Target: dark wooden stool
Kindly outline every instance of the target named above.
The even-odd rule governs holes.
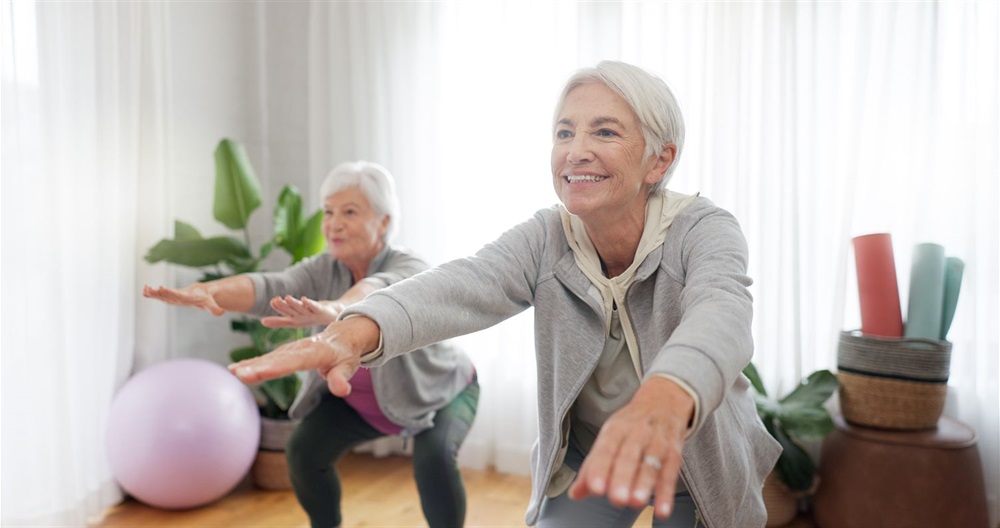
[[[835,415],[835,430],[824,439],[820,461],[820,481],[813,505],[814,520],[820,528],[885,527],[941,527],[986,528],[988,521],[984,483],[975,431],[965,424],[942,416],[935,429],[919,431],[891,431],[855,426]]]

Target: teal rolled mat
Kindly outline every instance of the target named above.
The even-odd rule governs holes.
[[[964,270],[964,262],[960,259],[956,257],[947,257],[945,265],[945,276],[944,291],[942,311],[942,321],[939,339],[945,341],[955,314]]]
[[[906,338],[918,338],[939,339],[941,334],[945,276],[945,257],[944,248],[939,244],[926,243],[915,245],[911,270],[907,318],[904,334]]]

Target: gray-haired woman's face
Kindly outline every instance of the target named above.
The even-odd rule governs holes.
[[[625,100],[602,83],[585,83],[571,90],[563,101],[554,130],[551,165],[555,190],[566,209],[586,221],[590,218],[636,208],[643,210],[649,187],[662,176],[662,171],[657,175],[655,158],[644,157],[645,143],[637,117]]]
[[[348,263],[367,263],[381,250],[385,233],[389,223],[389,216],[376,213],[366,196],[358,187],[347,187],[327,197],[324,201],[324,210],[323,231],[327,241],[329,253],[335,258]]]

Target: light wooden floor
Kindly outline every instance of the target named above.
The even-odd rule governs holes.
[[[100,521],[90,526],[98,528],[129,527],[226,528],[277,528],[282,527],[309,528],[308,520],[291,491],[268,491],[255,488],[248,478],[227,496],[212,504],[200,508],[183,511],[160,510],[130,499],[108,510]],[[426,527],[420,506],[409,457],[396,456],[376,458],[366,454],[348,454],[341,462],[339,468],[343,483],[345,527]],[[525,511],[530,494],[530,479],[526,476],[501,475],[491,470],[483,471],[462,470],[468,497],[466,527],[523,527]],[[652,520],[652,509],[648,507],[634,525],[638,527],[649,527]],[[784,528],[813,528],[814,524],[806,517],[800,517]]]
[[[187,511],[169,511],[156,509],[132,500],[111,508],[97,526],[102,528],[155,526],[160,527],[214,527],[308,527],[308,520],[291,491],[268,491],[257,489],[246,480],[233,492],[213,504]],[[339,467],[343,483],[345,527],[422,527],[427,525],[421,510],[409,457],[389,457],[377,459],[365,454],[350,454],[342,460]],[[472,527],[523,527],[525,511],[530,494],[530,479],[525,476],[502,475],[492,471],[463,470],[468,498],[466,525]],[[641,520],[636,526],[649,526],[649,520]],[[648,508],[644,518],[651,512]]]

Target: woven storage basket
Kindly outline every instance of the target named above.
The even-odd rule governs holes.
[[[840,406],[845,419],[856,425],[898,430],[917,430],[934,428],[943,410],[949,374],[951,349],[951,342],[917,338],[897,339],[865,336],[857,332],[841,332],[838,350],[838,373]]]
[[[251,469],[252,481],[257,487],[268,490],[286,490],[291,489],[291,485],[286,455],[284,451],[273,451],[259,450]]]

